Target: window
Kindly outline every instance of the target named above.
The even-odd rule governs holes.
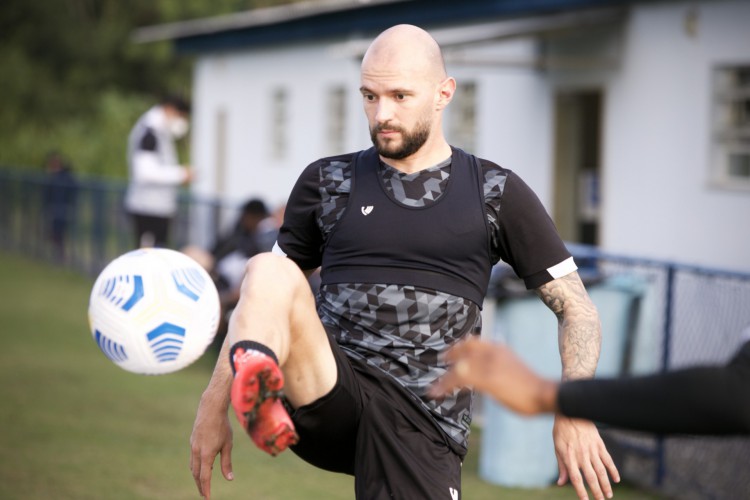
[[[325,111],[327,115],[326,139],[326,155],[332,155],[344,153],[345,143],[346,119],[347,112],[346,101],[346,89],[342,86],[338,86],[329,89],[327,96],[327,106]]]
[[[727,66],[716,69],[714,75],[714,115],[713,154],[713,180],[718,184],[725,187],[750,189],[750,64],[742,66]]]
[[[450,106],[450,140],[452,144],[469,152],[474,152],[476,144],[476,84],[472,82],[458,84],[452,103]]]
[[[282,88],[278,88],[273,91],[271,103],[272,107],[271,114],[271,136],[270,140],[271,150],[271,154],[274,159],[283,160],[287,153],[288,106],[288,98],[287,91]]]

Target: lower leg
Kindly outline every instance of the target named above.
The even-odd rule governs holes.
[[[232,348],[232,363],[237,372],[232,385],[231,398],[235,413],[254,441],[261,449],[275,455],[297,441],[293,426],[279,399],[285,378],[287,382],[285,390],[288,401],[295,407],[315,400],[330,391],[336,380],[336,367],[324,330],[315,310],[315,305],[307,280],[291,260],[270,254],[261,254],[249,260],[239,301],[229,322],[228,340]]]
[[[241,288],[240,298],[231,316],[228,331],[230,345],[247,340],[254,341],[266,346],[276,355],[279,365],[283,366],[288,358],[292,335],[291,326],[291,317],[297,297],[305,293],[298,288],[307,286],[304,276],[294,263],[285,258],[269,254],[260,254],[249,260],[246,268],[246,272]]]

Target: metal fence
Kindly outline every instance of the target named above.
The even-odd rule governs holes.
[[[75,185],[58,186],[46,173],[35,171],[23,171],[0,168],[0,249],[51,261],[93,276],[97,275],[112,259],[137,247],[131,219],[125,211],[123,202],[126,186],[125,182],[90,178],[76,178]],[[170,247],[178,249],[189,244],[197,244],[204,247],[210,246],[235,218],[239,209],[239,204],[198,197],[185,192],[180,193],[177,213],[171,224]],[[66,190],[64,194],[51,195],[52,190]]]
[[[590,284],[606,283],[628,294],[626,332],[618,349],[616,375],[642,374],[669,370],[689,365],[722,363],[727,361],[750,332],[750,275],[605,254],[592,247],[571,246],[583,276]],[[0,168],[0,249],[54,262],[94,277],[110,260],[135,247],[135,237],[123,208],[124,183],[95,179],[79,179],[66,216],[62,242],[53,239],[47,195],[50,181],[44,174]],[[624,478],[667,496],[682,499],[730,499],[750,497],[750,438],[728,438],[664,437],[605,428],[603,434]],[[172,247],[179,248],[187,244],[210,245],[238,210],[238,205],[211,199],[203,199],[183,193],[173,226]]]
[[[633,294],[631,325],[624,341],[621,374],[625,376],[672,370],[680,367],[726,363],[750,335],[750,275],[663,262],[608,255],[591,248],[573,247],[573,251],[580,262],[589,262],[594,271],[601,279],[619,282]],[[666,437],[609,429],[603,434],[623,476],[631,481],[670,497],[682,499],[728,499],[750,498],[750,438]]]

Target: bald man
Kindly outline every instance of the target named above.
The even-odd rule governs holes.
[[[213,460],[220,454],[222,474],[232,480],[231,458],[232,434],[227,412],[230,403],[239,422],[257,446],[273,456],[289,447],[301,458],[322,469],[354,475],[357,499],[459,499],[461,495],[461,464],[466,452],[471,420],[471,391],[462,389],[434,398],[428,389],[447,370],[444,354],[454,342],[481,332],[480,309],[486,294],[491,269],[502,257],[558,316],[564,379],[592,377],[597,363],[600,338],[599,318],[576,272],[576,267],[537,197],[514,172],[450,146],[442,133],[442,114],[455,93],[456,81],[447,76],[439,46],[428,33],[415,26],[398,25],[376,37],[362,60],[360,90],[373,144],[371,149],[318,160],[306,167],[292,190],[274,252],[251,258],[221,356],[199,406],[191,440],[191,468],[200,493],[209,498]],[[562,483],[570,479],[581,497],[586,498],[584,477],[596,499],[612,495],[607,471],[617,480],[617,472],[593,424],[559,417],[553,430]],[[320,267],[322,285],[315,301],[305,275]]]

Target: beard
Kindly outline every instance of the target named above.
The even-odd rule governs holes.
[[[378,153],[385,158],[398,160],[406,158],[417,152],[424,144],[429,137],[430,133],[430,124],[429,120],[425,119],[418,122],[412,130],[408,131],[400,127],[385,125],[377,125],[370,130],[371,140]],[[396,145],[392,140],[378,140],[377,133],[384,130],[396,131],[400,133],[402,139],[400,145]]]

